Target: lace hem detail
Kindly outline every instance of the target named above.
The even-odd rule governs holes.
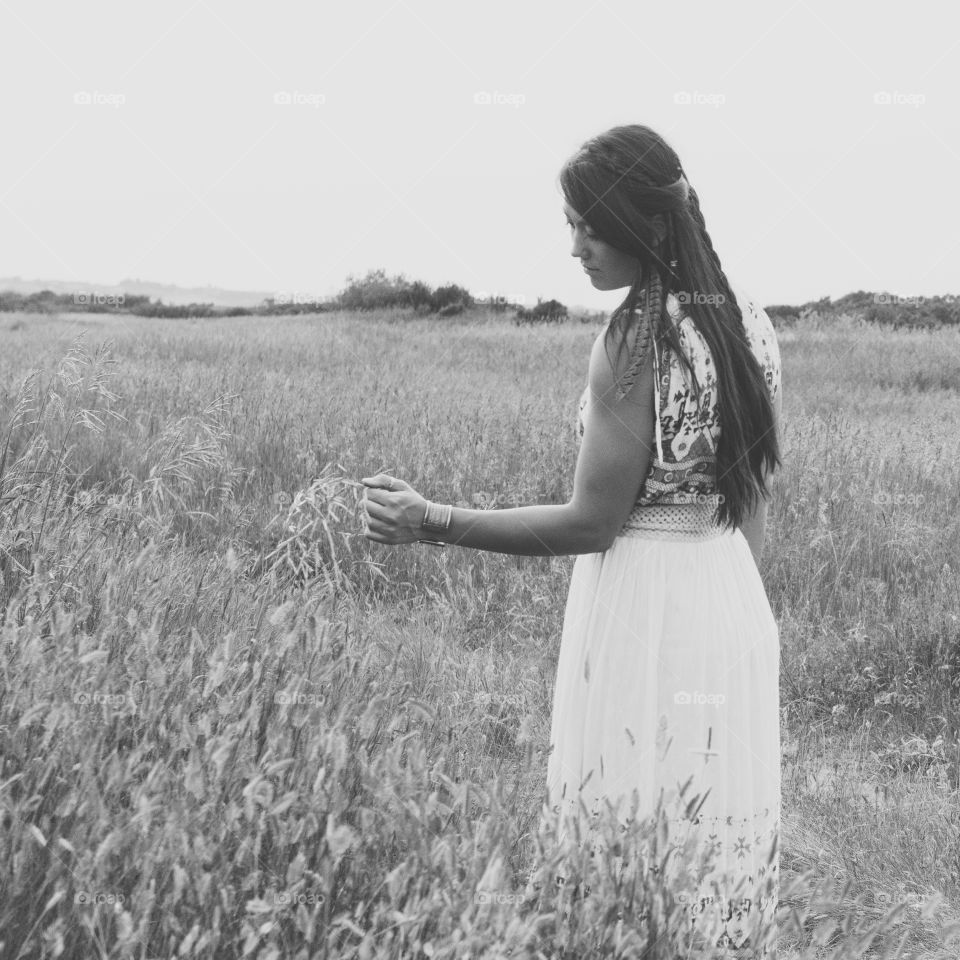
[[[751,816],[698,817],[692,822],[686,818],[667,817],[673,846],[679,850],[692,830],[696,837],[694,853],[696,858],[706,845],[722,858],[726,850],[729,862],[726,869],[718,863],[690,889],[678,891],[678,896],[685,918],[691,956],[721,957],[742,960],[774,960],[777,956],[777,935],[776,914],[780,900],[780,832],[779,811],[768,808]],[[595,809],[587,823],[579,846],[589,848],[593,857],[602,856],[603,843],[597,831],[597,813]],[[587,897],[592,892],[589,884],[575,884],[574,896]],[[649,868],[654,876],[663,876],[664,882],[676,883],[678,878],[668,879],[654,862]],[[561,873],[555,873],[552,880],[557,887],[566,885],[568,878]],[[622,874],[624,858],[620,855],[613,857],[618,873]],[[570,815],[581,817],[573,801],[566,801]],[[645,863],[650,864],[648,851],[639,853]],[[622,907],[616,915],[619,922],[625,917]],[[734,865],[744,860],[750,864],[739,869]],[[555,804],[553,811],[558,814],[564,807]]]

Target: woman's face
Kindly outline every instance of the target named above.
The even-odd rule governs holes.
[[[639,259],[615,248],[596,237],[579,214],[565,202],[562,207],[572,231],[573,241],[571,255],[580,260],[594,287],[600,290],[612,290],[630,286],[637,277],[640,265]]]

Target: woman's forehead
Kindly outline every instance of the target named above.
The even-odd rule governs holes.
[[[581,219],[578,213],[566,202],[563,202],[563,209],[567,216],[568,216],[572,219]]]

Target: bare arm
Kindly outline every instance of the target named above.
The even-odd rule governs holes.
[[[768,501],[759,497],[753,512],[746,515],[740,527],[749,545],[758,568],[765,540],[766,520],[768,505]],[[778,390],[775,396],[773,405],[777,435],[780,436],[781,404],[781,390]],[[765,474],[765,482],[770,489],[770,476]]]
[[[631,350],[623,350],[612,370],[601,334],[594,343],[589,368],[589,398],[584,414],[584,431],[576,464],[573,495],[567,505],[537,505],[489,511],[453,507],[451,528],[443,534],[424,532],[422,536],[476,549],[519,555],[563,555],[606,551],[618,533],[634,506],[648,468],[654,428],[653,357],[651,349],[630,390],[618,401],[615,380],[629,367]]]

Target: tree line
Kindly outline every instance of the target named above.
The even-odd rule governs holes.
[[[0,293],[0,312],[46,313],[75,312],[108,313],[115,312],[161,318],[262,316],[390,309],[407,309],[418,315],[452,316],[477,307],[496,314],[512,311],[515,324],[552,323],[569,319],[568,307],[553,298],[528,307],[500,295],[474,297],[466,288],[452,283],[433,288],[420,280],[410,281],[401,274],[389,278],[384,270],[376,268],[362,277],[349,276],[343,289],[333,297],[322,298],[280,293],[254,306],[222,306],[209,303],[168,304],[145,295],[119,294],[104,295],[90,292],[58,293],[48,290],[25,294],[7,290]],[[960,324],[960,300],[952,295],[928,297],[900,297],[892,294],[856,291],[834,301],[827,297],[795,306],[776,304],[764,308],[777,325],[787,325],[807,315],[831,317],[843,314],[859,316],[868,321],[892,326],[931,327]],[[578,315],[582,322],[600,321],[605,315],[600,310]]]

